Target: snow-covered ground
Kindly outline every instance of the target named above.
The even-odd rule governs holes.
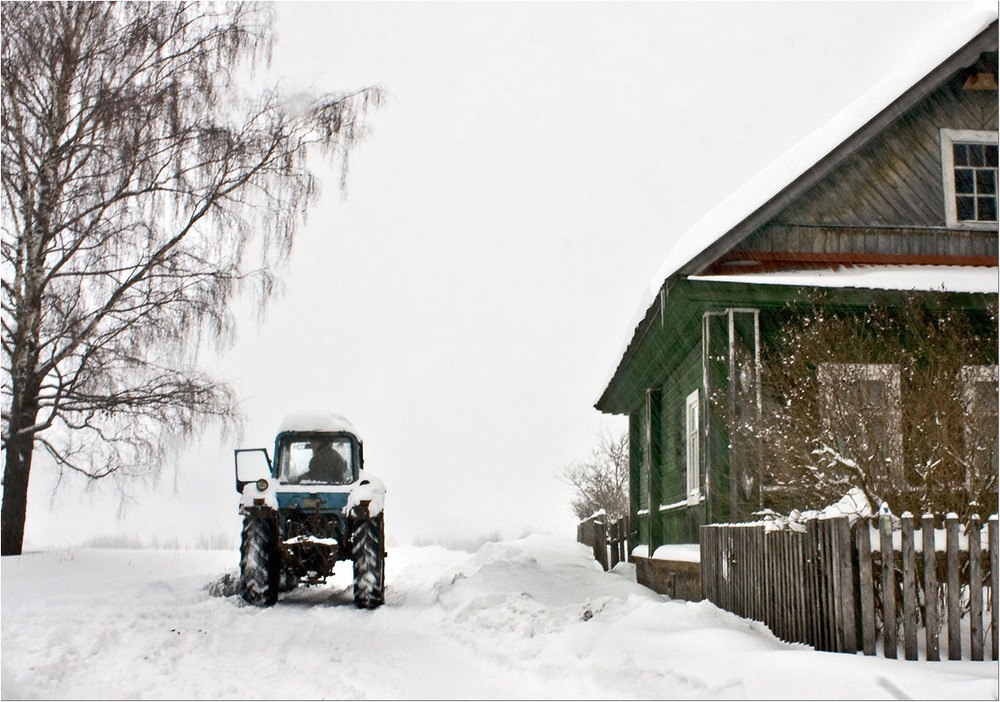
[[[823,653],[777,640],[763,627],[703,603],[674,602],[636,584],[629,565],[604,574],[582,546],[555,537],[535,535],[520,540],[486,544],[475,554],[435,547],[392,547],[387,561],[387,605],[376,611],[357,611],[351,603],[349,562],[327,586],[294,592],[268,610],[244,606],[237,597],[213,594],[210,585],[236,570],[236,553],[219,551],[58,550],[2,559],[2,699],[317,699],[321,698],[414,699],[744,698],[755,699],[997,699],[998,665],[992,662],[908,662]]]

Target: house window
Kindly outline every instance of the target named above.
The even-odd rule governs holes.
[[[689,395],[686,400],[685,420],[687,493],[687,503],[692,506],[700,501],[700,445],[699,392],[696,390]]]
[[[847,364],[825,363],[820,365],[818,372],[823,429],[832,450],[837,451],[838,459],[847,464],[884,465],[895,479],[902,479],[902,422],[899,366],[890,364]]]
[[[998,366],[967,366],[962,368],[961,374],[967,467],[965,479],[967,489],[971,491],[978,482],[996,475],[998,468]]]
[[[975,228],[994,228],[997,222],[998,194],[998,138],[996,132],[941,129],[941,141],[946,217],[948,225]]]

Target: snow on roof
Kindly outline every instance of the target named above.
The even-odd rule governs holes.
[[[995,267],[941,266],[886,266],[867,265],[831,270],[789,271],[739,275],[690,276],[689,280],[813,287],[828,287],[914,291],[937,291],[997,294],[1000,290],[1000,269]]]
[[[997,12],[976,12],[943,32],[933,41],[921,46],[921,51],[824,125],[782,155],[731,195],[679,238],[651,282],[643,313],[658,293],[664,281],[779,193],[866,124],[997,19]]]
[[[322,410],[312,410],[306,409],[292,412],[285,416],[280,425],[279,432],[291,431],[308,432],[348,432],[358,436],[357,432],[346,418],[338,414]]]

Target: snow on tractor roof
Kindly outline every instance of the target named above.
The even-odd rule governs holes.
[[[279,433],[288,431],[303,432],[348,432],[359,436],[351,423],[341,415],[331,412],[320,410],[300,410],[287,414],[279,426]]]

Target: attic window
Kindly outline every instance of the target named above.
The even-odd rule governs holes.
[[[997,132],[941,129],[941,142],[946,214],[948,226],[975,228],[994,227],[997,223],[998,159]]]

